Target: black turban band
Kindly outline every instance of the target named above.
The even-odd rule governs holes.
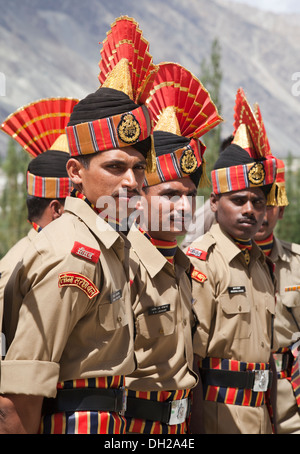
[[[45,177],[68,178],[66,167],[67,162],[69,159],[68,153],[56,150],[48,150],[43,153],[39,155],[30,162],[28,166],[28,171],[32,174],[38,176]]]
[[[154,139],[154,143],[155,151],[157,157],[167,154],[173,153],[177,150],[185,147],[189,145],[190,139],[185,137],[174,134],[169,132],[161,131],[154,131],[153,135]],[[197,188],[202,174],[202,165],[196,169],[197,170],[189,175],[189,176],[194,183]]]
[[[222,151],[213,168],[214,170],[236,166],[253,163],[266,160],[265,158],[259,159],[255,159],[250,156],[248,152],[238,145],[234,144],[230,144],[229,146]],[[263,191],[266,196],[270,191],[273,185],[267,185],[258,187]]]
[[[82,123],[91,122],[100,119],[110,117],[132,111],[140,106],[132,101],[126,94],[121,91],[105,87],[100,87],[97,91],[88,95],[77,104],[75,106],[71,115],[70,120],[67,126],[73,126]],[[130,145],[138,151],[146,158],[147,154],[151,147],[151,139],[149,136],[148,138],[135,144]]]

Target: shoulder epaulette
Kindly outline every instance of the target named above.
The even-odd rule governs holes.
[[[215,240],[211,235],[207,234],[201,238],[201,241],[192,243],[186,250],[186,255],[188,256],[197,258],[197,259],[205,261],[207,259],[207,255],[211,246],[215,244]]]
[[[100,255],[101,251],[100,250],[89,247],[79,242],[75,241],[73,247],[71,251],[72,254],[91,262],[96,263],[98,262]]]
[[[186,250],[186,255],[188,256],[197,258],[197,259],[205,261],[207,256],[207,252],[203,250],[193,247],[188,247],[187,252]]]
[[[300,255],[300,245],[296,243],[292,243],[282,240],[280,240],[281,243],[283,248],[288,250],[295,254]]]

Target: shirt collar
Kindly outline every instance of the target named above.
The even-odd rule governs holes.
[[[74,214],[84,222],[87,226],[93,233],[104,245],[108,249],[112,247],[116,242],[123,243],[129,243],[126,238],[123,234],[119,233],[115,230],[94,211],[84,200],[77,198],[71,197],[67,197],[65,203],[65,211],[70,212]]]
[[[229,263],[240,254],[243,254],[241,250],[234,241],[232,237],[223,230],[218,223],[211,226],[210,231],[213,237],[218,240],[219,244],[222,244],[222,252],[228,262]],[[257,246],[253,240],[250,254],[251,256],[251,260],[255,260],[261,257],[264,262],[265,256],[258,246]]]
[[[132,225],[127,237],[131,244],[132,249],[134,250],[138,257],[141,262],[147,270],[151,278],[155,277],[163,268],[164,266],[168,266],[169,271],[174,268],[168,261],[158,250],[144,234],[140,231],[136,225]],[[179,274],[181,270],[186,271],[190,269],[190,262],[188,258],[178,246],[176,253],[174,257],[174,265]]]
[[[274,236],[274,241],[272,250],[270,256],[269,256],[272,261],[275,262],[279,259],[286,262],[290,262],[290,259],[283,247],[280,241]]]

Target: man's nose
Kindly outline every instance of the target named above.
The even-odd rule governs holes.
[[[125,173],[122,182],[122,187],[126,187],[131,189],[135,189],[137,186],[137,181],[134,173],[132,169],[130,167]]]

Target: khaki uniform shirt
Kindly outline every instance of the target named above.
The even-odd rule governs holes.
[[[219,224],[215,224],[202,238],[193,242],[190,247],[204,251],[198,258],[189,256],[195,268],[198,280],[193,279],[193,295],[196,300],[195,308],[199,322],[194,338],[194,352],[202,358],[209,357],[232,359],[239,361],[265,363],[269,362],[271,352],[272,334],[272,323],[275,310],[275,291],[269,268],[264,255],[260,249],[254,244],[250,254],[251,259],[248,267],[240,249],[228,235],[220,229]],[[205,426],[208,433],[259,433],[271,432],[271,425],[265,407],[242,407],[235,405],[227,405],[204,401],[204,416]]]
[[[190,268],[190,262],[182,251],[178,248],[174,260],[175,266],[169,263],[166,259],[136,227],[132,227],[128,237],[131,243],[131,271],[133,303],[136,333],[135,342],[135,352],[137,364],[137,368],[130,376],[126,377],[126,383],[129,389],[143,391],[170,391],[182,389],[189,389],[195,386],[197,380],[193,371],[193,360],[192,331],[195,321],[192,308],[193,304],[190,279],[187,274]]]
[[[41,395],[47,397],[55,397],[57,382],[73,379],[129,374],[134,369],[133,330],[133,317],[130,298],[129,280],[127,275],[129,250],[129,243],[96,214],[82,199],[67,198],[63,215],[40,232],[24,256],[23,261],[6,286],[7,292],[4,310],[11,323],[6,334],[9,346],[6,357],[1,364],[1,385],[0,389],[2,393]],[[18,311],[20,315],[16,323]]]
[[[278,288],[275,321],[274,327],[278,341],[279,347],[286,347],[290,346],[294,343],[298,336],[293,341],[293,335],[300,331],[300,291],[298,290],[285,292],[285,288],[300,285],[300,245],[290,243],[274,238],[274,244],[270,256],[271,260],[275,263],[275,274]],[[300,418],[299,411],[292,388],[290,381],[286,379],[279,379],[277,382],[277,411],[278,433],[300,433]]]
[[[31,228],[26,236],[18,241],[6,254],[0,261],[0,304],[2,307],[4,289],[7,282],[12,272],[17,264],[22,258],[24,253],[35,237],[39,233],[35,229]]]
[[[3,303],[4,293],[5,287],[14,269],[17,264],[22,258],[25,251],[37,234],[37,231],[32,228],[25,237],[19,240],[6,254],[0,261],[0,327],[1,327],[0,331],[2,334]],[[0,340],[0,351],[3,355],[5,352],[5,348],[6,348],[4,339],[1,335]]]

